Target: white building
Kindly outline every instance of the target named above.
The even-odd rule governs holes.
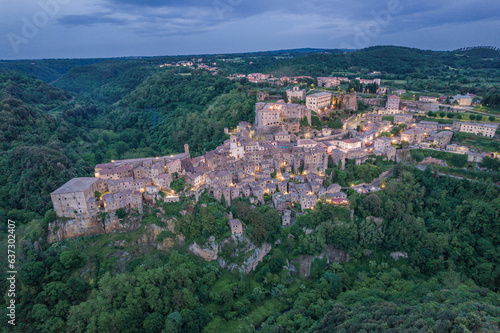
[[[312,110],[317,110],[322,109],[326,107],[329,108],[331,105],[332,95],[331,93],[323,92],[319,92],[321,93],[317,93],[307,96],[306,99],[306,107]]]
[[[464,122],[460,124],[459,132],[472,133],[477,135],[480,134],[489,137],[494,137],[494,136],[499,125],[498,123],[494,124],[495,123],[489,123],[485,124],[481,123]]]

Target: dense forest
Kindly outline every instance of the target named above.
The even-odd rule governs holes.
[[[419,169],[374,158],[372,162],[357,166],[349,162],[343,172],[330,164],[331,181],[348,187],[355,179],[369,182],[392,167],[392,177],[384,182],[384,191],[368,194],[346,190],[352,205],[348,208],[322,204],[300,216],[292,227],[282,228],[279,213],[266,205],[255,207],[245,199],[233,201],[230,207],[205,193],[196,204],[188,198],[145,210],[140,229],[127,233],[115,233],[47,243],[48,224],[58,219],[51,207],[49,193],[75,176],[92,176],[95,164],[123,158],[166,155],[183,151],[187,142],[193,157],[213,149],[227,139],[223,127],[234,127],[241,121],[253,122],[257,87],[244,80],[231,81],[224,76],[228,73],[272,72],[278,75],[366,75],[373,71],[382,71],[381,78],[411,87],[461,92],[462,86],[484,92],[489,106],[498,106],[498,86],[484,81],[490,76],[498,78],[499,51],[484,49],[438,52],[392,47],[378,47],[352,52],[325,50],[296,50],[249,54],[200,56],[210,62],[217,62],[221,76],[198,70],[159,68],[159,64],[187,59],[178,57],[69,60],[48,60],[0,62],[0,85],[0,219],[17,221],[19,277],[17,295],[17,327],[1,322],[2,332],[262,332],[500,332],[500,190],[490,172],[455,169],[475,176],[475,181],[439,176],[446,166]],[[228,213],[244,223],[248,241],[257,246],[272,244],[271,252],[248,274],[224,268],[216,261],[207,262],[191,254],[188,244],[204,244],[211,235],[219,242],[229,237]],[[167,253],[142,241],[149,227],[164,227],[160,217],[175,221],[175,229],[160,232],[155,240],[183,236],[184,242],[175,243]],[[227,241],[221,248],[220,258],[229,265],[242,265],[244,243]],[[491,151],[496,143],[464,133],[453,139]],[[463,157],[435,151],[432,156],[443,158],[450,168],[469,166]],[[321,255],[331,250],[340,251],[349,259],[342,263],[330,263]],[[498,162],[488,158],[479,166],[498,174]],[[6,222],[0,223],[0,248],[7,249]],[[0,274],[6,276],[6,251],[0,251]],[[301,273],[301,263],[311,261],[309,276]],[[416,150],[410,157],[418,161],[428,155]],[[7,297],[0,301],[5,319]],[[0,280],[0,290],[7,289],[7,280]],[[135,218],[120,211],[120,218]],[[179,178],[179,188],[186,184]]]
[[[293,227],[280,230],[278,217],[277,229],[265,221],[275,219],[264,209],[257,210],[244,201],[238,202],[230,209],[253,230],[250,234],[254,241],[281,241],[256,269],[247,276],[221,269],[217,263],[197,259],[179,248],[166,257],[155,251],[135,250],[133,260],[123,262],[110,254],[121,249],[106,235],[60,242],[57,246],[38,245],[42,248],[35,250],[31,243],[44,233],[43,226],[53,218],[49,214],[27,226],[23,249],[19,314],[21,321],[15,332],[208,332],[219,331],[252,332],[257,328],[264,332],[356,332],[360,331],[377,332],[389,331],[400,332],[497,332],[500,326],[500,306],[498,292],[500,285],[499,245],[500,193],[497,186],[439,176],[428,168],[425,172],[398,164],[395,168],[395,177],[387,183],[385,191],[365,196],[350,192],[354,214],[352,219],[348,209],[324,205],[301,217]],[[309,280],[289,272],[289,261],[304,255],[318,256],[328,245],[350,253],[349,263],[326,265],[326,259],[314,259]],[[214,228],[228,208],[206,197],[196,204],[194,219],[200,214],[205,221],[214,215]],[[395,261],[388,253],[405,251],[409,257]],[[229,246],[225,255],[230,258],[237,249]],[[314,231],[307,235],[302,226]],[[202,204],[212,207],[208,213]]]

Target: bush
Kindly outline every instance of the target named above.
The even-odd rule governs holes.
[[[439,115],[441,118],[444,118],[446,114],[445,112],[440,112]]]
[[[447,116],[447,118],[451,118],[450,119],[455,117],[455,114],[453,113],[448,113]]]
[[[472,114],[473,115],[469,115],[469,119],[471,120],[475,120],[476,118],[476,116]]]
[[[462,119],[462,115],[457,115],[456,118],[458,119]]]
[[[116,212],[116,216],[121,219],[122,218],[123,218],[127,216],[127,212],[123,208],[119,208]]]
[[[476,118],[478,121],[482,120],[483,116],[481,115],[477,115]]]
[[[490,116],[489,115],[488,120],[492,122],[495,121],[496,118],[494,116]]]
[[[452,166],[459,167],[459,168],[464,167],[467,163],[467,155],[463,155],[455,154],[451,157],[450,161]]]
[[[183,176],[182,178],[176,179],[171,182],[170,187],[175,193],[177,193],[183,190],[185,190],[184,189],[186,185],[185,179]]]
[[[415,161],[419,163],[423,161],[424,159],[424,155],[420,153],[416,154],[414,157]]]

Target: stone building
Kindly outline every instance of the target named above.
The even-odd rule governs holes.
[[[453,132],[451,131],[442,131],[444,132],[437,133],[434,137],[434,143],[437,147],[442,148],[444,148],[450,143],[453,136]]]
[[[458,124],[460,125],[459,130],[461,132],[470,133],[478,135],[482,135],[488,137],[494,137],[497,129],[498,129],[499,125],[498,123],[480,123],[464,122]]]
[[[306,107],[312,110],[318,110],[326,108],[330,108],[332,100],[332,94],[330,93],[325,92],[321,92],[319,93],[311,94],[306,97]]]
[[[95,196],[95,191],[101,190],[99,178],[76,178],[72,179],[50,194],[54,209],[58,217],[76,218],[78,215],[86,218],[94,216],[97,212],[98,209]]]
[[[142,179],[134,179],[130,177],[114,180],[107,180],[108,189],[110,193],[115,193],[130,190],[143,191],[147,185],[152,185],[151,179],[144,178]]]
[[[357,97],[356,91],[352,93],[343,95],[341,101],[341,103],[344,109],[346,109],[356,111],[358,110]]]
[[[424,138],[425,133],[424,130],[418,129],[406,129],[401,135],[401,141],[406,141],[410,143],[410,144],[421,143]]]
[[[104,207],[106,212],[112,212],[117,210],[121,208],[139,208],[139,206],[142,206],[142,193],[139,191],[133,190],[121,191],[123,192],[105,194],[103,197]]]
[[[291,211],[289,210],[284,210],[282,218],[282,227],[287,227],[291,225]]]
[[[369,113],[371,114],[366,114],[366,121],[373,123],[379,122],[382,121],[382,117],[384,117],[380,114],[379,114]]]
[[[402,123],[407,124],[411,124],[411,123],[413,119],[413,115],[409,114],[395,114],[394,117],[394,123],[396,124],[400,124]]]
[[[307,118],[308,123],[311,124],[311,110],[307,109],[305,106],[297,104],[289,103],[288,104],[281,100],[276,103],[256,103],[255,109],[256,111],[256,125],[258,130],[266,130],[275,127],[281,127],[281,123],[297,123],[303,118]]]
[[[400,109],[400,97],[395,95],[388,96],[388,97],[386,105],[386,109],[389,111],[399,111]]]
[[[232,235],[241,235],[243,231],[243,226],[240,220],[236,219],[234,219],[229,221],[229,225],[231,230]]]
[[[292,98],[296,98],[300,100],[305,100],[306,98],[306,90],[304,89],[300,89],[300,87],[296,86],[292,88],[294,89],[290,89],[286,91],[287,98],[289,103],[292,103]]]
[[[133,166],[131,165],[125,164],[127,165],[123,165],[114,167],[109,167],[98,170],[96,170],[95,174],[96,178],[105,179],[117,179],[131,177],[133,176]]]
[[[307,195],[302,194],[301,196],[300,194],[300,202],[302,210],[303,211],[306,209],[312,209],[316,206],[317,202],[318,199],[316,195]]]

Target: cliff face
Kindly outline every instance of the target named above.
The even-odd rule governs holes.
[[[97,217],[91,218],[80,218],[69,220],[58,220],[49,224],[47,240],[49,244],[54,242],[58,242],[62,240],[93,235],[97,235],[119,231],[128,231],[137,230],[140,226],[141,221],[140,217],[132,217],[127,219],[123,222],[119,221],[114,214],[111,214],[106,217],[105,221],[101,221]]]
[[[47,240],[49,244],[51,243],[60,241],[65,239],[74,238],[93,235],[104,234],[105,230],[102,224],[98,222],[96,218],[91,218],[87,219],[81,218],[76,219],[63,221],[59,220],[53,222],[49,224],[48,229],[48,233]]]
[[[212,259],[211,260],[217,259],[217,260],[221,267],[230,270],[234,270],[236,269],[245,273],[246,274],[255,269],[259,262],[261,262],[266,255],[271,251],[272,247],[269,243],[265,243],[258,247],[251,242],[250,239],[244,236],[234,237],[236,236],[231,236],[231,238],[225,240],[217,245],[217,249],[220,250],[223,245],[231,240],[235,240],[239,242],[244,245],[242,249],[237,249],[233,257],[240,256],[244,256],[245,260],[239,265],[235,263],[228,262],[224,259],[220,257]],[[198,253],[192,252],[198,255]]]
[[[291,263],[298,263],[300,267],[299,271],[302,276],[306,278],[310,277],[310,271],[312,263],[316,258],[322,259],[326,258],[328,265],[335,262],[340,263],[351,260],[348,253],[342,250],[336,249],[332,246],[328,245],[322,253],[318,256],[303,255],[297,258],[292,260]]]
[[[207,261],[216,260],[217,260],[218,250],[218,246],[213,242],[207,243],[205,247],[203,248],[195,242],[189,246],[189,250],[194,254],[202,258]]]

